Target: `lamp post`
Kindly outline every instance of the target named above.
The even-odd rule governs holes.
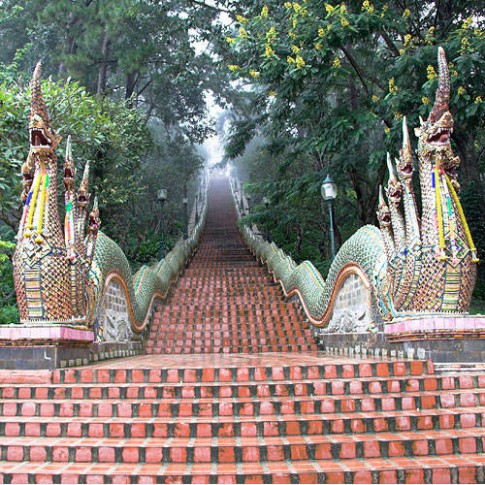
[[[329,212],[330,228],[330,236],[331,248],[332,262],[335,257],[336,252],[335,249],[335,240],[334,217],[334,201],[337,196],[337,186],[328,174],[326,178],[323,182],[321,188],[321,193],[323,198],[327,204]]]
[[[247,201],[248,215],[250,215],[251,209],[251,196],[249,195],[246,196]]]
[[[195,197],[195,224],[198,224],[199,220],[198,206],[198,202],[199,194],[197,193]]]
[[[243,197],[243,193],[242,182],[240,185],[240,198],[239,202],[241,213],[241,215],[244,215],[244,206]]]
[[[166,255],[165,231],[164,224],[164,205],[167,199],[168,192],[166,188],[160,188],[157,192],[157,198],[161,205],[160,228],[161,226],[161,238],[159,250],[159,260],[163,259]]]
[[[184,240],[188,239],[188,198],[186,197],[183,198],[184,212],[184,221],[183,234],[183,238]]]
[[[269,225],[269,218],[267,213],[266,215],[266,238],[267,242],[271,242],[271,239]],[[268,212],[270,201],[268,197],[263,197],[263,203],[265,206],[267,212]]]

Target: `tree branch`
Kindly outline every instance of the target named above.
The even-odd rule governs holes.
[[[383,39],[391,52],[393,53],[395,57],[399,57],[400,55],[399,51],[393,42],[385,31],[383,30],[380,34]]]
[[[346,47],[340,45],[340,49],[344,54],[353,68],[360,80],[363,87],[366,92],[367,96],[369,93],[369,91],[365,81],[362,75],[362,71],[355,60],[350,52]]]

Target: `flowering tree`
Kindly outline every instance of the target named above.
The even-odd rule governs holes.
[[[434,8],[434,2],[422,2],[419,10],[412,10],[403,2],[348,2],[333,5],[316,0],[304,0],[300,3],[269,1],[257,7],[254,2],[241,2],[241,11],[226,38],[229,59],[228,68],[237,77],[251,83],[260,94],[259,108],[268,112],[271,123],[280,133],[282,126],[310,149],[322,168],[345,151],[355,159],[356,147],[368,144],[370,138],[378,138],[380,147],[379,160],[383,150],[397,151],[402,114],[408,115],[411,124],[416,124],[418,116],[427,117],[437,78],[435,69],[436,45],[443,45],[450,61],[453,89],[451,104],[457,118],[456,144],[465,166],[462,173],[467,182],[476,179],[479,173],[478,160],[481,153],[474,140],[481,136],[485,107],[482,90],[484,55],[484,38],[483,19],[477,6],[474,12],[467,2],[454,2],[454,10],[447,12]],[[372,145],[369,162],[379,164],[372,156],[376,151]]]
[[[238,155],[233,143],[245,138],[240,132],[251,126],[252,132],[263,134],[272,144],[276,140],[285,145],[285,151],[279,150],[286,165],[298,159],[299,171],[305,170],[296,154],[307,154],[306,170],[320,175],[329,170],[347,195],[341,218],[348,217],[349,204],[356,204],[353,212],[358,214],[357,224],[373,222],[379,185],[386,180],[385,151],[397,156],[400,145],[402,116],[407,115],[411,127],[419,125],[419,116],[426,118],[430,112],[437,82],[436,63],[437,45],[444,46],[450,64],[452,89],[451,106],[456,126],[453,141],[462,161],[461,180],[464,191],[473,191],[484,202],[480,181],[483,150],[485,107],[483,90],[485,55],[484,7],[468,1],[443,2],[369,1],[328,2],[309,0],[281,2],[270,0],[265,2],[239,2],[240,10],[226,33],[225,44],[220,47],[227,60],[227,68],[239,82],[249,85],[257,95],[250,118],[236,118],[228,146],[228,156]],[[310,207],[301,207],[301,214],[307,213]]]

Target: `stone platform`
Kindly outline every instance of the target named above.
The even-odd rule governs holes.
[[[336,333],[326,332],[319,335],[321,346],[327,350],[330,354],[395,357],[429,359],[437,363],[446,363],[468,362],[479,363],[485,361],[485,317],[464,315],[457,316],[451,315],[425,315],[421,317],[402,318],[379,326],[384,330],[376,333],[362,332]]]
[[[73,327],[60,324],[41,325],[31,324],[0,325],[0,369],[22,370],[33,369],[51,369],[84,365],[101,360],[112,358],[134,356],[144,352],[141,342],[118,343],[112,342],[98,343],[94,342],[94,333],[91,329]]]

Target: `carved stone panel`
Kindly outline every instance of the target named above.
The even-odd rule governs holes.
[[[333,313],[330,321],[324,331],[331,333],[363,333],[368,332],[372,324],[370,303],[371,299],[370,291],[359,276],[355,274],[350,274],[345,280],[338,291],[335,302]]]
[[[103,332],[103,341],[108,342],[126,343],[133,340],[133,332],[131,328],[126,298],[121,283],[115,279],[111,279],[108,284],[105,290],[105,306]]]

